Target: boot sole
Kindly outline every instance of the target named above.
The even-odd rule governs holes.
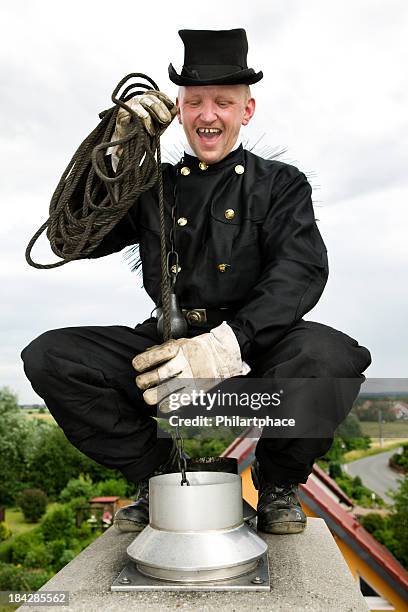
[[[267,525],[258,524],[257,529],[263,533],[276,534],[282,535],[283,534],[290,534],[299,533],[303,532],[306,527],[306,523],[302,523],[293,521],[287,521],[289,522],[284,522]]]
[[[148,524],[139,523],[134,521],[123,519],[119,519],[114,521],[114,527],[118,530],[122,532],[141,532]]]

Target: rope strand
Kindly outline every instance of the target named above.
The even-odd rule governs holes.
[[[132,73],[123,78],[112,93],[112,100],[116,106],[100,113],[100,123],[79,146],[64,172],[51,199],[48,219],[37,231],[28,243],[25,254],[28,264],[38,269],[51,269],[90,255],[135,203],[142,193],[148,190],[157,182],[158,188],[161,256],[161,288],[163,327],[163,340],[167,342],[172,336],[170,306],[170,281],[167,258],[163,180],[161,165],[160,135],[151,138],[144,128],[140,119],[125,102],[142,91],[133,91],[135,87],[158,91],[157,83],[142,73]],[[52,250],[62,260],[51,264],[36,263],[31,256],[33,246],[45,230]],[[124,138],[111,141],[115,128],[119,108],[125,108],[131,115],[133,127]],[[183,453],[183,441],[178,427],[175,436],[179,466],[182,476],[181,485],[190,484],[186,476],[187,463]],[[120,145],[122,150],[115,176],[110,176],[106,156],[107,149]],[[145,79],[150,85],[140,83],[125,85],[133,77]],[[76,194],[84,185],[82,201],[78,203]],[[119,91],[126,85],[124,92],[118,97]]]
[[[101,121],[79,146],[61,177],[50,202],[48,219],[37,231],[28,243],[25,254],[28,264],[38,269],[48,269],[62,266],[69,262],[88,257],[136,202],[140,195],[152,187],[157,182],[161,161],[155,159],[159,139],[151,136],[146,132],[140,119],[126,103],[130,98],[144,92],[134,88],[158,89],[153,80],[141,73],[132,73],[123,78],[112,93],[112,100],[116,105],[100,114]],[[31,256],[33,246],[45,230],[53,253],[62,260],[49,264],[36,263]],[[111,140],[120,107],[125,108],[131,115],[131,129],[126,137],[115,141]],[[110,176],[106,156],[107,148],[120,145],[123,150],[115,176]],[[146,79],[149,85],[138,82],[127,86],[121,96],[117,97],[120,89],[133,77]],[[83,201],[77,201],[82,185]]]

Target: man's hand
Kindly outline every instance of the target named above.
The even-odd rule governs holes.
[[[149,90],[144,93],[134,97],[127,101],[126,105],[130,107],[142,121],[145,128],[151,136],[161,135],[170,124],[176,115],[176,106],[168,96],[162,92],[154,90]],[[126,136],[129,131],[129,127],[132,117],[130,113],[124,108],[120,108],[118,112],[113,140],[120,139]]]
[[[160,410],[165,413],[175,409],[174,402],[170,402],[169,394],[176,393],[190,394],[194,391],[208,390],[222,380],[232,377],[248,373],[249,367],[242,362],[240,350],[235,334],[227,323],[223,323],[209,332],[190,339],[183,338],[176,340],[170,340],[161,345],[153,346],[134,358],[132,364],[136,371],[141,373],[136,378],[136,384],[143,392],[144,401],[150,405],[160,404]]]
[[[126,102],[126,105],[130,107],[142,121],[147,132],[152,136],[156,134],[160,136],[170,124],[177,112],[176,106],[168,96],[162,92],[154,90],[149,90],[140,95],[135,96]],[[132,116],[126,109],[120,108],[116,120],[115,129],[111,140],[116,141],[125,137],[133,126],[131,125]],[[123,149],[122,145],[117,145],[107,148],[107,154],[111,155],[112,169],[116,172]]]

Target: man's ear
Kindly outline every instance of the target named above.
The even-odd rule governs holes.
[[[177,96],[176,100],[177,116],[179,124],[182,124],[180,108],[179,102],[179,98]]]
[[[246,105],[243,118],[242,121],[242,125],[246,126],[249,122],[250,120],[253,116],[255,112],[256,103],[254,98],[250,98],[247,102]]]

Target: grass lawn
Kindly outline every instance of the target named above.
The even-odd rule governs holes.
[[[5,522],[12,532],[11,537],[4,542],[8,542],[14,537],[20,534],[31,530],[37,526],[40,522],[34,523],[30,523],[25,520],[23,514],[19,508],[13,507],[7,507],[5,513]],[[56,505],[56,502],[52,502],[47,505],[47,511],[53,508],[52,507]]]
[[[6,508],[5,517],[5,521],[7,525],[11,530],[13,536],[29,531],[35,527],[39,523],[30,523],[26,522],[21,511],[17,508]]]
[[[38,525],[38,523],[30,523],[26,522],[21,511],[17,508],[6,508],[5,515],[5,522],[11,531],[12,532],[10,537],[0,543],[0,560],[6,560],[2,557],[8,549],[10,543],[19,535],[29,531]],[[8,609],[12,610],[16,608],[9,607]],[[1,604],[0,606],[0,612],[2,612]]]
[[[12,533],[10,537],[0,543],[0,561],[5,560],[4,555],[7,555],[7,551],[9,546],[18,535],[30,531],[39,525],[39,522],[35,523],[30,523],[25,520],[22,513],[18,508],[12,507],[7,507],[5,513],[5,522],[11,531]],[[47,505],[47,511],[53,507],[57,503],[53,502]],[[1,605],[0,603],[0,612],[2,612]],[[9,608],[10,610],[15,608]]]

